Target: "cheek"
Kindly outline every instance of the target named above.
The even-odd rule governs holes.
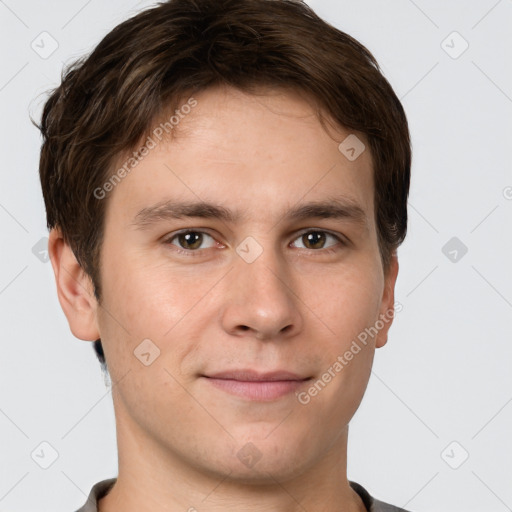
[[[111,264],[105,266],[104,290],[105,302],[109,304],[112,309],[112,313],[128,327],[130,332],[134,331],[138,335],[148,336],[150,332],[158,337],[163,335],[192,307],[194,300],[198,300],[205,286],[204,282],[196,280],[192,282],[190,278],[160,263],[145,262],[143,255],[133,255],[120,260],[110,259]]]
[[[311,312],[311,319],[327,336],[330,341],[329,346],[329,352],[342,350],[374,323],[378,316],[382,292],[382,279],[378,271],[367,265],[361,265],[361,268],[353,267],[319,276],[319,275],[302,278],[302,291],[301,296]]]
[[[338,425],[347,423],[358,408],[367,386],[373,362],[374,352],[374,338],[367,333],[378,317],[382,288],[382,277],[377,266],[361,265],[361,267],[353,266],[343,272],[332,273],[325,279],[316,279],[315,283],[323,283],[322,287],[317,287],[317,293],[310,297],[308,305],[329,329],[322,329],[328,336],[318,337],[322,356],[321,368],[315,380],[300,398],[300,403],[314,412],[311,416],[325,422],[327,417],[328,428],[336,429]],[[314,322],[321,327],[321,322]]]
[[[198,330],[199,323],[204,320],[204,299],[219,277],[202,274],[199,280],[196,275],[179,272],[165,263],[153,264],[144,263],[143,258],[127,257],[122,260],[113,258],[107,261],[117,263],[105,265],[103,284],[103,307],[99,311],[101,333],[107,358],[122,369],[130,367],[137,370],[141,364],[134,358],[134,352],[144,340],[149,339],[160,352],[161,360],[165,360],[178,371],[182,361],[188,353],[194,351],[199,340],[195,334]],[[112,353],[110,358],[108,352]]]
[[[322,322],[318,322],[313,315],[311,325],[316,325],[325,335],[321,336],[317,333],[317,353],[321,355],[321,362],[318,368],[318,374],[301,396],[297,397],[307,416],[318,428],[334,432],[342,425],[346,425],[355,413],[360,404],[367,386],[373,362],[375,341],[368,333],[378,315],[380,300],[380,286],[377,274],[373,275],[366,268],[365,272],[351,271],[350,275],[331,276],[326,282],[322,293],[317,293],[308,304]],[[313,329],[311,337],[316,336]]]

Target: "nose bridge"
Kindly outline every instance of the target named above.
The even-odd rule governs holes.
[[[248,240],[245,245],[243,241],[236,250],[238,254],[234,262],[234,267],[230,281],[230,289],[226,295],[226,301],[223,319],[225,329],[232,334],[251,333],[260,339],[274,337],[286,333],[291,334],[297,332],[301,328],[302,320],[296,295],[293,291],[290,276],[284,262],[269,244],[264,247],[259,243],[259,249],[255,246],[254,241]]]
[[[252,291],[252,296],[257,299],[265,298],[270,301],[271,300],[288,302],[290,299],[289,295],[291,285],[288,272],[283,264],[270,248],[268,249],[253,262],[251,264],[244,261],[238,261],[238,275],[239,279],[246,280],[246,285],[251,287]]]

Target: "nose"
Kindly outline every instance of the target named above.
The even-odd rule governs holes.
[[[299,333],[302,328],[303,319],[300,309],[301,302],[293,288],[293,281],[283,263],[269,250],[265,250],[254,262],[248,263],[241,258],[236,260],[224,289],[224,305],[221,317],[222,326],[225,332],[235,336],[252,337],[261,340],[274,340],[292,337]]]

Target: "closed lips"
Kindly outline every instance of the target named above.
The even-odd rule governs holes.
[[[206,375],[204,376],[208,378],[227,380],[233,380],[251,382],[261,382],[284,381],[301,381],[309,379],[311,377],[302,377],[294,373],[286,371],[277,371],[261,373],[250,370],[235,370],[233,371],[228,371]]]
[[[312,377],[303,377],[291,372],[285,371],[277,371],[261,373],[253,370],[233,370],[202,376],[216,388],[221,390],[229,394],[248,401],[268,402],[277,400],[297,391],[300,386]]]

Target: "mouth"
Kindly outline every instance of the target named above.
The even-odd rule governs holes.
[[[211,385],[229,394],[237,396],[246,400],[264,402],[277,400],[295,392],[312,378],[310,377],[303,377],[294,373],[280,370],[276,371],[260,373],[250,369],[248,370],[233,370],[201,376]]]

